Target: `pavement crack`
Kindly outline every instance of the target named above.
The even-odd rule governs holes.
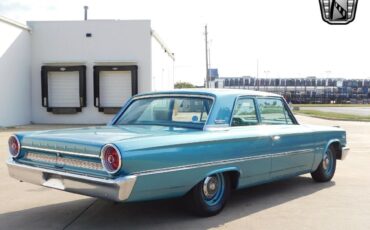
[[[90,207],[92,207],[97,200],[96,198],[94,201],[85,208],[69,222],[61,229],[66,230],[68,228],[82,216]]]

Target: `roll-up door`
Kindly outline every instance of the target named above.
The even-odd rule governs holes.
[[[81,111],[81,108],[86,106],[86,85],[85,87],[86,76],[85,74],[86,70],[85,66],[69,66],[65,67],[59,66],[42,66],[42,105],[47,108],[47,112],[52,112],[58,114],[69,114],[79,112]]]
[[[101,71],[100,74],[100,102],[101,106],[106,107],[121,107],[124,100],[132,96],[131,73],[130,71]]]
[[[137,94],[137,66],[94,66],[94,90],[95,106],[99,108],[99,111],[110,114],[115,113],[118,111],[125,101],[133,95]]]
[[[72,72],[49,72],[48,77],[48,91],[49,105],[52,107],[80,107],[79,96],[79,72],[74,71]]]

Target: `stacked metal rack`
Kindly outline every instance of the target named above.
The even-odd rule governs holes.
[[[246,77],[220,78],[215,79],[210,83],[210,87],[217,88],[233,88],[254,90],[270,92],[276,93],[284,96],[289,101],[293,103],[315,103],[319,104],[324,103],[347,103],[366,104],[370,103],[370,95],[369,91],[370,83],[370,79],[353,79],[331,78],[318,78],[314,77],[298,78],[259,78],[247,76]]]

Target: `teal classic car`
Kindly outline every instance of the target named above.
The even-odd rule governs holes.
[[[232,190],[269,182],[303,174],[310,173],[315,181],[322,182],[331,181],[336,169],[336,160],[343,160],[349,152],[346,142],[346,131],[337,127],[325,127],[299,124],[282,96],[268,93],[244,90],[216,90],[198,89],[196,90],[177,90],[136,95],[129,100],[107,126],[79,128],[50,131],[41,131],[17,133],[9,138],[10,157],[7,163],[10,176],[22,181],[66,191],[110,200],[127,202],[181,197],[185,197],[189,206],[199,215],[210,216],[219,213],[225,205]]]

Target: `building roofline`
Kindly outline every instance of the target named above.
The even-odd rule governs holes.
[[[78,22],[82,23],[93,22],[123,22],[127,21],[132,22],[151,22],[151,20],[149,19],[96,19],[80,20],[76,20],[72,19],[74,20],[30,20],[26,22],[29,23],[68,23],[74,23]]]
[[[23,24],[11,19],[7,18],[3,16],[0,16],[0,21],[1,21],[9,25],[25,30],[31,32],[31,28],[26,25]]]
[[[157,31],[151,30],[151,34],[164,50],[173,61],[175,61],[175,58],[174,53],[172,53],[163,41],[156,32]]]

